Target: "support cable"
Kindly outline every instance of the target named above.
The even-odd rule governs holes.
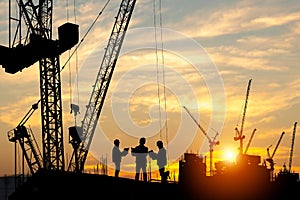
[[[163,36],[162,15],[162,1],[160,0],[159,1],[158,9],[159,13],[159,18],[160,40],[161,55],[162,77],[163,93],[163,97],[165,113],[165,120],[166,118],[165,127],[165,134],[167,157],[167,167],[169,167],[169,161],[168,163],[169,158],[168,147],[168,125],[167,104],[166,96],[165,77],[165,73],[164,64],[165,66],[164,59],[164,49]],[[157,22],[156,4],[156,0],[154,0],[153,3],[154,26],[155,32],[155,50],[156,58],[157,78],[157,91],[159,107],[159,115],[160,133],[160,137],[161,141],[163,139],[162,134],[162,112],[160,108],[161,104],[160,89],[160,76],[159,63],[158,48],[157,27],[156,20]]]
[[[166,122],[165,126],[166,138],[166,144],[168,144],[168,123],[167,106],[166,94],[165,79],[165,70],[164,65],[165,67],[164,56],[164,51],[163,34],[162,16],[162,2],[163,1],[159,0],[159,13],[160,19],[160,34],[161,52],[162,67],[162,71],[163,89],[164,105],[166,116]],[[166,145],[167,155],[167,166],[169,166],[168,159],[169,161],[168,145]]]
[[[87,31],[82,38],[79,43],[75,48],[71,54],[71,55],[67,60],[63,66],[61,70],[62,71],[73,56],[79,47],[87,36],[88,34],[94,26],[96,22],[97,22],[99,18],[102,14],[104,10],[107,6],[110,1],[111,0],[108,0],[104,6],[95,19],[91,25],[88,29]]]
[[[156,72],[157,84],[157,91],[158,101],[159,117],[159,121],[160,139],[162,139],[162,132],[161,115],[161,111],[160,107],[161,103],[160,98],[160,88],[159,73],[158,58],[158,54],[157,35],[157,31],[156,26],[157,28],[156,21],[156,0],[154,0],[153,3],[153,14],[154,20],[153,18],[154,23],[154,27],[155,31],[154,35],[155,43],[155,48],[156,62],[156,66],[157,74]]]
[[[75,66],[76,64],[76,82],[77,98],[77,104],[79,105],[80,100],[79,97],[79,86],[78,71],[78,51],[76,51]],[[73,3],[73,7],[74,19],[76,25],[77,22],[77,16],[75,7],[76,3],[76,0],[74,0]]]
[[[69,96],[70,106],[73,102],[72,89],[72,75],[71,64],[72,63],[68,62],[68,66],[69,78],[69,83],[68,81],[69,89]],[[67,22],[69,22],[69,4],[68,0],[66,0],[66,12]],[[72,51],[68,50],[68,54],[69,54],[68,56],[70,59],[71,54],[70,53]]]
[[[75,124],[77,124],[76,119],[77,113],[81,113],[79,111],[79,106],[76,106],[79,105],[79,92],[78,81],[79,83],[78,76],[78,51],[79,50],[75,49],[75,65],[76,70],[75,75],[76,79],[75,80],[76,88],[75,90],[77,94],[77,100],[76,105],[74,104],[73,103],[73,92],[72,87],[73,89],[72,82],[72,75],[71,62],[68,62],[69,70],[69,84],[70,100],[71,114],[74,110],[74,116]],[[73,3],[73,11],[75,25],[77,23],[76,12],[76,0],[74,0]],[[69,21],[69,15],[68,0],[67,1],[67,17],[68,15],[67,21]],[[69,60],[71,60],[71,56],[70,52],[71,52],[69,49]],[[76,108],[74,107],[75,105],[76,107]]]

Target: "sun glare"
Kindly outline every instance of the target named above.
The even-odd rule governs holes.
[[[230,161],[234,162],[233,161],[235,160],[236,154],[234,150],[230,149],[226,149],[224,152],[224,159]]]

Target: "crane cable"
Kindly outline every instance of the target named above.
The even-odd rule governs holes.
[[[168,144],[168,123],[167,106],[166,94],[165,79],[165,70],[164,65],[165,67],[164,56],[164,50],[163,35],[162,18],[162,2],[163,1],[159,0],[159,5],[160,23],[160,31],[161,49],[162,64],[163,82],[163,90],[164,104],[166,119],[165,129],[166,131],[166,144]],[[167,154],[167,160],[169,160],[169,154]],[[168,153],[168,145],[166,145],[167,151]]]
[[[76,51],[75,66],[76,64],[76,82],[77,98],[77,104],[79,105],[80,100],[79,97],[79,87],[78,72],[78,51]],[[74,17],[75,25],[77,22],[77,16],[75,7],[76,3],[76,0],[74,0],[73,5],[73,9]]]
[[[68,62],[69,80],[69,96],[71,108],[71,112],[72,114],[73,97],[72,92],[73,94],[72,87],[72,75],[71,62]],[[75,56],[76,76],[75,74],[76,79],[76,83],[77,99],[77,105],[79,105],[79,97],[78,74],[78,52],[76,48],[75,53],[76,54]],[[73,1],[73,7],[74,21],[75,25],[77,23],[76,10],[76,0]],[[69,23],[69,0],[66,0],[67,23],[68,21]],[[70,61],[71,54],[71,50],[68,50],[69,55],[69,59]],[[75,123],[76,125],[76,113],[74,116]]]
[[[88,34],[94,26],[97,21],[102,14],[104,10],[107,6],[110,1],[111,0],[108,0],[105,4],[104,6],[98,14],[97,16],[80,41],[75,48],[71,54],[69,49],[69,56],[67,60],[63,66],[62,65],[61,71],[65,68],[68,63],[69,69],[69,80],[70,96],[71,114],[72,112],[72,103],[73,99],[72,94],[72,85],[71,81],[72,77],[70,62],[74,54],[76,55],[75,61],[76,69],[76,81],[77,99],[77,105],[79,105],[79,86],[78,81],[79,83],[78,76],[78,51],[77,51],[79,47],[87,36]],[[73,8],[75,24],[76,24],[77,19],[75,6],[76,4],[76,0],[73,1],[74,5]],[[67,20],[69,20],[68,4],[68,0],[66,0],[67,2]],[[75,119],[75,125],[76,123],[76,114],[74,115]]]
[[[161,105],[160,97],[160,93],[159,74],[158,59],[159,61],[158,54],[158,48],[157,33],[156,26],[157,28],[156,21],[156,0],[154,0],[153,3],[153,14],[154,20],[153,18],[154,26],[154,31],[155,47],[156,63],[156,67],[157,73],[156,71],[157,85],[157,91],[158,101],[159,107],[158,105],[159,113],[159,122],[160,128],[159,126],[160,134],[160,139],[162,139],[162,132],[161,115],[160,103]]]
[[[102,14],[104,10],[107,6],[110,1],[111,0],[108,0],[102,9],[98,14],[97,16],[91,25],[88,29],[87,31],[82,38],[71,54],[70,56],[62,67],[61,71],[62,71],[73,56],[74,54],[82,43],[87,36],[88,34],[94,26],[96,22],[97,22],[99,18]]]
[[[162,2],[163,1],[159,0],[159,22],[160,34],[161,54],[162,75],[163,93],[163,97],[165,113],[166,122],[165,123],[165,130],[166,136],[165,134],[167,157],[167,167],[169,167],[169,161],[168,163],[169,158],[168,149],[168,128],[167,103],[166,96],[165,77],[165,73],[164,64],[165,66],[164,57],[164,52],[163,35],[162,16]],[[156,63],[157,75],[157,91],[159,107],[159,114],[160,134],[160,138],[162,141],[162,120],[162,116],[160,107],[161,103],[160,96],[160,92],[159,67],[158,60],[159,62],[158,54],[158,50],[157,31],[157,27],[156,20],[157,22],[156,15],[156,0],[153,1],[154,22],[154,26],[155,34],[154,32],[155,44]]]
[[[69,61],[68,65],[69,79],[69,93],[70,105],[73,101],[72,92],[72,84],[71,79],[72,81],[72,75],[71,64]],[[69,22],[69,4],[68,0],[66,0],[66,12],[67,22]],[[70,56],[70,50],[68,50],[69,58]]]

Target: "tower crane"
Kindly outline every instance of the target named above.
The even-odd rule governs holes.
[[[297,122],[295,122],[294,125],[292,139],[290,152],[289,161],[288,172],[291,173],[292,162],[293,154],[294,147],[294,143],[296,132]]]
[[[220,142],[219,141],[215,141],[217,136],[218,136],[218,131],[212,140],[211,138],[210,138],[205,130],[197,121],[187,108],[184,105],[183,107],[189,115],[197,125],[199,128],[203,133],[208,140],[209,144],[210,160],[210,173],[212,176],[212,171],[213,171],[212,167],[213,161],[213,149],[215,145],[219,145]]]
[[[285,164],[284,162],[283,166],[283,170],[279,170],[281,171],[278,173],[277,179],[279,182],[283,182],[294,183],[299,181],[299,173],[293,172],[291,172],[292,162],[294,146],[294,142],[296,133],[297,122],[295,122],[294,125],[292,137],[291,147],[290,150],[289,162],[288,169]]]
[[[274,163],[275,165],[273,158],[281,141],[285,133],[284,131],[283,131],[280,136],[280,138],[279,138],[277,143],[273,151],[272,155],[270,155],[269,148],[271,147],[270,145],[267,149],[268,158],[265,160],[270,163],[270,169],[272,174],[274,170]]]
[[[0,46],[0,52],[1,54],[0,63],[7,73],[15,74],[39,61],[40,81],[41,123],[42,125],[42,153],[43,167],[48,170],[65,170],[64,158],[63,133],[62,122],[62,109],[60,67],[60,54],[70,49],[78,43],[78,25],[70,23],[66,23],[58,28],[58,40],[52,40],[52,20],[54,0],[42,0],[38,1],[30,0],[17,0],[13,7],[11,0],[9,0],[9,47]],[[11,25],[16,23],[15,33],[12,33]],[[16,7],[20,10],[17,12],[12,12],[11,9]],[[12,13],[18,13],[16,17],[12,16]],[[11,36],[14,34],[13,39]]]
[[[9,141],[14,142],[18,142],[20,145],[25,158],[28,164],[29,169],[31,174],[33,174],[43,167],[42,159],[41,154],[34,136],[32,133],[31,129],[25,127],[25,124],[32,115],[37,108],[38,108],[38,104],[40,102],[37,102],[37,103],[32,105],[31,109],[27,112],[25,116],[17,126],[17,127],[13,129],[8,132],[8,137]]]
[[[236,136],[234,138],[235,141],[239,140],[240,142],[239,153],[242,154],[243,152],[243,140],[245,139],[245,135],[243,135],[244,122],[245,122],[246,113],[248,101],[248,99],[250,91],[252,79],[249,79],[247,88],[246,97],[243,113],[241,125],[240,129],[239,131],[237,127],[235,128],[236,134]]]
[[[84,171],[84,166],[89,150],[92,140],[103,105],[108,88],[110,82],[113,74],[120,51],[131,17],[136,1],[137,0],[122,0],[118,13],[115,19],[115,21],[103,58],[102,62],[99,69],[89,102],[82,122],[80,127],[78,126],[69,127],[70,142],[73,148],[72,156],[70,162],[68,166],[68,171],[71,171],[80,173]]]
[[[247,154],[247,152],[252,141],[255,133],[257,129],[255,128],[252,133],[249,140],[245,149],[244,154]]]

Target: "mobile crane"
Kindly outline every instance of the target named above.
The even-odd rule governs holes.
[[[100,66],[92,92],[81,126],[77,126],[69,127],[69,134],[70,142],[73,148],[72,156],[67,170],[78,173],[82,173],[84,170],[84,166],[89,150],[95,131],[97,124],[104,102],[108,87],[112,78],[113,72],[115,68],[122,44],[129,24],[136,1],[137,0],[122,0],[118,13],[115,19],[115,21],[103,58],[102,62]]]

